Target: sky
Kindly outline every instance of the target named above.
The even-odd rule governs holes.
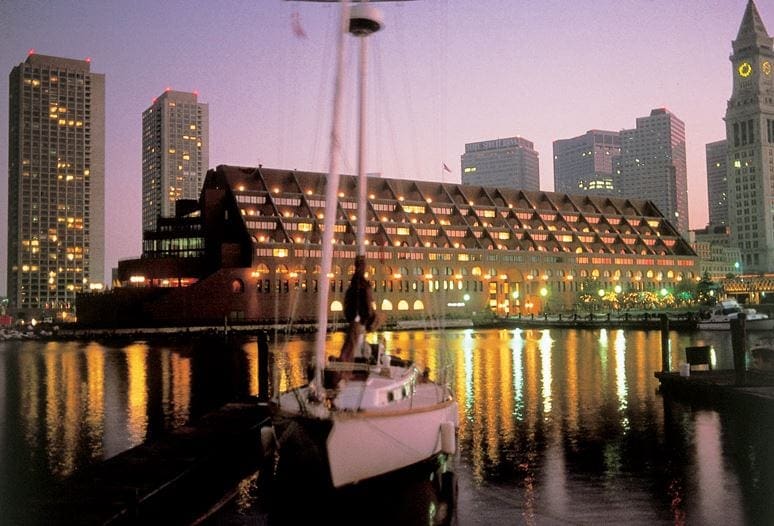
[[[534,142],[540,157],[541,190],[553,190],[552,141],[581,135],[590,129],[634,129],[636,117],[649,116],[651,109],[665,107],[686,123],[690,228],[702,228],[708,221],[705,144],[725,138],[723,118],[732,87],[731,42],[736,35],[748,0],[418,0],[377,4],[384,14],[384,29],[369,39],[367,171],[388,177],[460,182],[460,159],[465,143],[518,135]],[[222,164],[327,171],[338,5],[276,0],[171,1],[59,0],[0,0],[0,72],[9,73],[32,49],[41,54],[91,60],[92,71],[106,75],[106,278],[119,261],[141,254],[141,114],[166,88],[199,92],[199,101],[210,105],[210,168]],[[357,39],[348,39],[343,173],[356,173],[355,80]],[[0,296],[6,292],[7,238],[7,168],[0,171]],[[0,159],[8,159],[8,81],[0,81]],[[774,1],[755,2],[769,33],[774,32]]]

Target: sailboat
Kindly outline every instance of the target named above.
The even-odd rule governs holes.
[[[320,469],[314,469],[324,483],[339,488],[428,461],[432,462],[455,453],[458,408],[449,387],[440,381],[433,381],[412,362],[390,355],[383,345],[365,344],[371,355],[350,361],[326,361],[326,337],[328,322],[328,286],[319,289],[314,371],[308,384],[279,393],[274,399],[271,436],[277,447],[279,456],[290,455],[297,464],[302,456]],[[365,237],[367,214],[364,138],[366,62],[366,37],[381,28],[382,20],[379,10],[367,3],[358,3],[352,6],[344,0],[341,4],[341,15],[331,140],[329,174],[326,184],[326,204],[322,242],[321,276],[329,275],[332,264],[338,188],[339,129],[345,40],[349,32],[360,39],[359,103],[360,119],[359,126],[357,255],[366,258]],[[439,480],[453,480],[451,471],[439,472]]]

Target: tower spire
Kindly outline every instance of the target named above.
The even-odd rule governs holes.
[[[769,35],[758,12],[754,0],[749,0],[736,38],[733,43],[733,49],[735,54],[746,50],[751,50],[763,48],[771,50],[774,44],[774,40]]]

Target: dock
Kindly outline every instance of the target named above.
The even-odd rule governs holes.
[[[660,382],[660,392],[686,402],[693,404],[715,408],[754,410],[774,413],[774,371],[752,370],[746,370],[746,381],[742,384],[738,384],[736,380],[737,372],[732,370],[692,371],[689,376],[682,376],[677,372],[657,372],[653,374]]]
[[[668,336],[669,322],[662,318],[661,341],[662,371],[653,373],[660,383],[660,392],[664,394],[689,403],[721,409],[726,408],[774,413],[774,369],[768,357],[774,354],[771,349],[757,349],[752,351],[754,356],[757,350],[767,357],[760,362],[763,367],[748,368],[748,359],[746,324],[745,314],[741,314],[738,319],[731,320],[731,335],[734,369],[712,370],[709,346],[686,347],[685,354],[685,362],[681,364],[679,372],[670,371],[669,344]],[[693,370],[699,367],[703,370]]]
[[[35,498],[23,520],[25,524],[95,524],[112,525],[135,524],[189,524],[205,514],[237,486],[239,482],[259,470],[263,457],[260,436],[261,425],[268,417],[268,407],[255,399],[230,403],[191,424],[174,430],[153,441],[147,442],[97,464],[87,467],[57,484],[53,491]]]

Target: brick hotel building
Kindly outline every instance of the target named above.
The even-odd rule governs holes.
[[[617,284],[624,290],[656,290],[699,278],[696,254],[650,201],[596,197],[372,177],[368,182],[367,267],[379,307],[391,320],[471,316],[489,311],[500,316],[572,309],[578,292],[587,288],[612,290]],[[86,324],[133,319],[133,323],[224,323],[224,319],[264,323],[314,321],[318,287],[329,285],[331,318],[341,317],[342,302],[354,261],[356,222],[356,177],[342,176],[338,197],[333,272],[328,278],[319,275],[320,244],[325,206],[325,174],[274,169],[221,166],[207,173],[199,204],[180,202],[178,217],[161,222],[156,232],[145,235],[143,258],[121,262],[112,292],[80,296],[78,320]]]

